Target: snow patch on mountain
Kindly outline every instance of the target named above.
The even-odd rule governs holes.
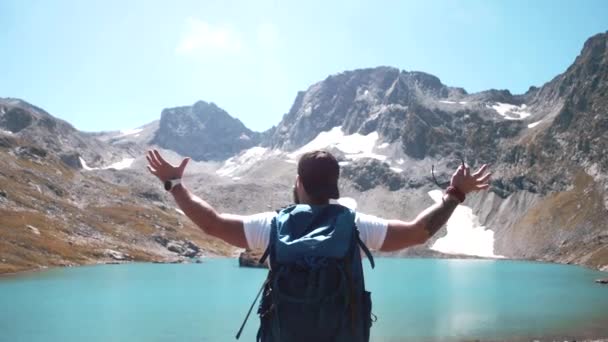
[[[248,169],[252,167],[257,163],[263,160],[270,154],[277,154],[267,148],[255,146],[243,152],[236,156],[232,157],[225,161],[221,168],[216,171],[218,175],[227,177],[235,175]]]
[[[447,235],[436,240],[431,249],[448,254],[461,254],[485,257],[498,258],[503,258],[501,256],[494,254],[494,232],[479,224],[479,218],[475,215],[470,207],[462,205],[458,206],[450,218],[447,223]],[[432,190],[427,194],[437,203],[441,203],[443,194],[441,190]]]
[[[120,135],[118,135],[118,137],[122,137],[127,136],[134,135],[136,136],[144,130],[143,128],[134,128],[136,129],[132,129],[122,130],[120,131]]]
[[[541,120],[536,122],[535,122],[528,125],[528,128],[533,128],[535,127],[543,121]]]
[[[367,135],[363,135],[356,133],[349,135],[345,135],[340,125],[328,131],[319,133],[314,139],[293,153],[289,154],[290,159],[295,160],[304,153],[316,150],[330,148],[335,148],[345,153],[346,159],[356,160],[362,158],[372,158],[384,161],[388,158],[384,155],[378,154],[373,152],[379,137],[378,132],[373,132]]]
[[[107,166],[98,168],[99,167],[90,167],[82,157],[79,157],[80,162],[82,166],[83,170],[87,171],[98,170],[104,170],[111,169],[120,170],[130,168],[135,160],[135,158],[125,158],[122,160],[118,162],[111,164]]]
[[[532,114],[526,110],[527,106],[524,104],[520,106],[504,103],[497,102],[493,105],[486,105],[490,108],[496,111],[496,112],[507,120],[522,120],[530,116]]]
[[[438,101],[441,103],[448,104],[454,104],[465,105],[469,102],[464,101],[460,101],[456,102],[456,101],[443,100]]]
[[[102,169],[111,169],[120,170],[130,168],[135,160],[135,158],[124,158],[124,159],[120,161],[107,166]]]
[[[271,149],[257,146],[244,151],[238,155],[227,159],[215,173],[221,176],[234,178],[241,175],[258,163],[273,157],[278,157],[287,163],[295,165],[302,154],[312,151],[335,148],[344,153],[344,156],[347,160],[340,161],[340,166],[346,166],[352,161],[364,158],[371,158],[390,163],[386,155],[379,154],[373,151],[380,149],[385,149],[391,145],[387,143],[377,144],[379,137],[378,132],[373,132],[367,135],[362,135],[357,133],[346,136],[339,125],[328,131],[319,133],[315,139],[293,152],[288,153],[278,149]],[[402,168],[394,168],[393,172],[402,172]]]
[[[83,170],[88,171],[94,170],[98,170],[100,168],[95,168],[89,167],[85,160],[81,157],[79,157],[80,162],[82,166]]]

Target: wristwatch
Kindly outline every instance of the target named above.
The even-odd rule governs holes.
[[[176,178],[178,179],[173,179],[165,181],[164,183],[164,187],[166,191],[171,191],[176,185],[181,184],[181,178]]]

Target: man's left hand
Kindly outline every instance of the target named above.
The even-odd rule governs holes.
[[[459,167],[452,177],[450,185],[456,188],[465,194],[475,191],[483,190],[489,188],[489,180],[492,173],[486,173],[488,165],[484,163],[475,173],[471,174],[468,165],[460,165]]]

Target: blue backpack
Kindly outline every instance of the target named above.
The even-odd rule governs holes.
[[[272,221],[269,244],[259,263],[264,263],[269,256],[270,270],[236,337],[239,338],[246,321],[260,293],[264,293],[258,311],[261,323],[257,336],[257,342],[297,342],[301,341],[330,342],[368,342],[372,323],[371,302],[370,293],[365,289],[360,249],[364,251],[373,269],[374,259],[368,249],[360,239],[358,230],[355,224],[355,213],[346,207],[331,204],[319,206],[294,205],[280,211]]]

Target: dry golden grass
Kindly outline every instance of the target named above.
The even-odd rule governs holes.
[[[10,211],[2,209],[0,213],[2,220],[2,229],[0,229],[0,249],[2,253],[3,264],[7,264],[22,269],[36,268],[42,266],[62,265],[70,263],[82,263],[87,261],[86,251],[80,247],[71,245],[67,240],[67,236],[60,231],[61,223],[54,220],[40,213],[28,211]],[[35,234],[27,225],[33,226],[40,231],[40,235]]]
[[[556,258],[560,261],[571,262],[582,262],[589,266],[595,267],[608,264],[608,247],[593,240],[593,236],[608,231],[608,214],[604,208],[602,191],[592,178],[583,171],[579,171],[575,176],[573,189],[549,195],[529,210],[519,223],[514,226],[513,245],[520,248],[527,248],[524,246],[545,246],[533,252],[540,256],[545,256],[551,259]]]
[[[604,225],[608,224],[605,213],[603,211],[603,199],[600,192],[596,188],[592,177],[581,171],[575,176],[574,187],[572,190],[548,195],[541,203],[529,210],[524,219],[524,223],[535,226],[544,224],[548,221],[570,229],[574,229],[581,224],[590,220],[597,225]]]
[[[114,185],[91,174],[84,173],[78,174],[50,156],[41,161],[34,161],[15,157],[0,149],[0,157],[4,162],[0,166],[0,188],[6,193],[9,200],[8,205],[0,202],[0,274],[35,269],[42,267],[87,264],[109,261],[105,249],[113,249],[128,254],[132,261],[165,261],[169,253],[153,241],[153,235],[161,234],[170,239],[192,241],[208,254],[217,255],[232,255],[235,249],[220,241],[206,236],[183,216],[168,208],[163,209],[135,197],[128,187]],[[58,195],[45,184],[62,190],[62,197]],[[35,234],[28,224],[40,230],[40,235]],[[77,207],[74,202],[84,202],[84,209]],[[79,180],[88,184],[87,188],[75,182]],[[78,232],[79,228],[85,229],[86,234],[82,235]],[[96,205],[85,205],[92,202]]]

